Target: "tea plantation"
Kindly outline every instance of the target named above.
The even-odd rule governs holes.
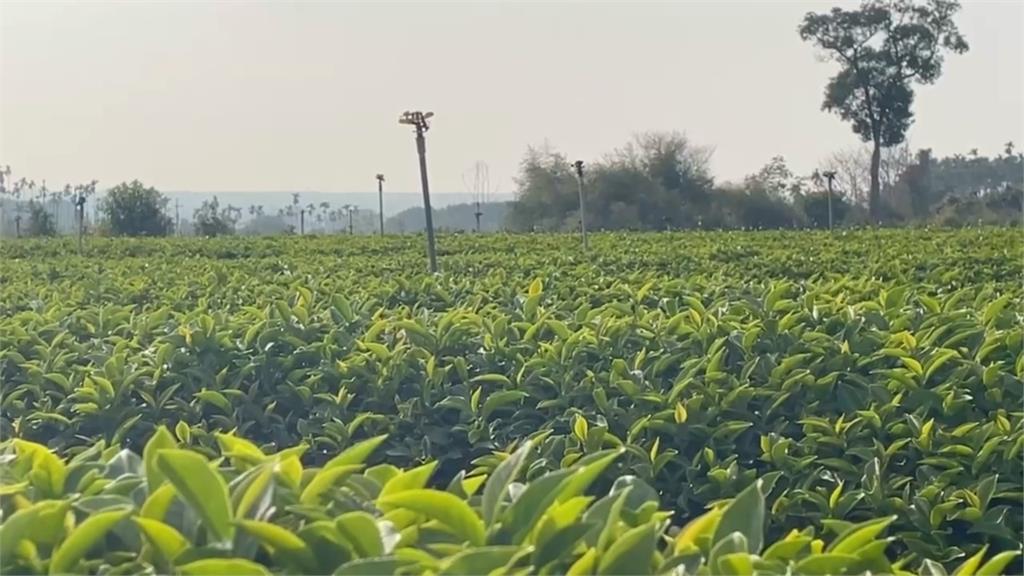
[[[322,237],[130,240],[92,239],[81,256],[72,241],[19,241],[0,244],[0,573],[352,574],[639,574],[996,574],[1024,572],[1019,554],[1024,526],[1024,242],[1018,229],[840,231],[836,232],[707,232],[593,235],[588,255],[567,235],[440,237],[441,275],[428,275],[420,237]]]

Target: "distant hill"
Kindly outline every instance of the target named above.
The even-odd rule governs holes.
[[[170,198],[170,210],[172,214],[177,199],[182,219],[191,219],[193,212],[200,207],[203,201],[217,196],[221,206],[233,205],[243,209],[243,219],[248,219],[248,206],[263,206],[264,214],[276,214],[278,210],[292,203],[292,192],[285,191],[275,192],[249,192],[243,191],[207,192],[171,191],[164,194]],[[361,211],[378,212],[378,195],[375,191],[362,193],[299,192],[301,205],[329,202],[333,209],[346,204],[356,205]],[[422,195],[418,192],[392,192],[384,191],[384,212],[386,216],[396,215],[408,209],[422,207]],[[431,193],[431,203],[434,210],[452,205],[471,202],[474,198],[469,193]],[[512,200],[512,194],[500,195],[495,200],[500,201]]]
[[[476,203],[460,203],[437,208],[432,202],[433,223],[436,230],[469,231],[475,230],[476,222],[475,217]],[[425,219],[422,207],[414,206],[386,219],[385,230],[394,233],[411,233],[423,231],[425,227]],[[481,205],[481,232],[493,232],[503,230],[505,217],[510,208],[510,202],[491,202]]]

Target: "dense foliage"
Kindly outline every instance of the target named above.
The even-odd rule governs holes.
[[[168,198],[154,188],[146,186],[137,180],[127,183],[121,183],[108,190],[100,202],[106,232],[114,236],[165,236],[173,230],[173,222],[167,214]]]
[[[914,159],[908,146],[887,149],[880,157],[880,214],[873,218],[867,213],[872,156],[871,150],[858,148],[835,154],[811,174],[794,174],[782,156],[772,157],[763,167],[739,183],[715,182],[708,167],[710,151],[692,144],[679,133],[647,133],[599,161],[588,164],[584,174],[586,221],[590,230],[769,229],[827,228],[829,203],[835,227],[851,227],[880,221],[886,225],[938,225],[943,226],[1020,225],[1024,214],[1024,157],[1008,142],[1002,154],[990,158],[972,150],[970,154],[935,158],[928,149],[919,151]],[[505,224],[512,231],[570,231],[579,229],[579,188],[568,157],[548,147],[528,150],[519,168],[516,202],[512,202]],[[826,172],[835,175],[830,199]],[[472,220],[465,217],[463,227]]]
[[[432,461],[429,486],[443,489],[455,477],[497,476],[504,457],[531,440],[531,456],[521,475],[530,484],[614,452],[593,480],[593,494],[614,493],[617,477],[634,476],[645,501],[656,499],[677,526],[692,521],[720,500],[740,496],[762,478],[766,542],[809,527],[838,534],[876,518],[894,540],[884,549],[897,566],[952,569],[967,558],[1020,548],[1024,436],[1021,308],[1024,249],[1017,231],[996,228],[958,231],[871,231],[840,233],[595,234],[590,254],[581,255],[572,236],[542,235],[441,238],[442,275],[423,274],[423,244],[413,237],[95,241],[80,258],[62,241],[21,241],[0,246],[0,378],[3,388],[0,433],[52,447],[63,458],[95,459],[97,441],[141,452],[162,424],[197,452],[214,458],[231,431],[270,455],[304,443],[303,465],[324,467],[355,442],[387,433],[373,460],[408,469]],[[275,517],[271,521],[302,533],[297,518]],[[430,551],[439,562],[457,551],[443,545]],[[653,567],[670,558],[659,543]],[[653,523],[650,542],[660,541],[661,524]],[[241,471],[225,471],[228,484]]]
[[[710,150],[693,144],[681,133],[644,133],[600,161],[588,164],[585,173],[586,220],[590,229],[601,230],[643,229],[657,230],[719,226],[711,218],[713,180],[709,168]],[[512,203],[506,224],[513,230],[557,231],[578,229],[579,223],[579,195],[577,178],[568,157],[546,146],[541,148],[529,148],[522,162],[516,182],[518,190],[516,201]]]
[[[233,234],[241,213],[239,208],[229,205],[221,208],[219,201],[215,195],[212,200],[204,201],[200,207],[195,210],[192,223],[194,235],[209,237],[228,235]]]
[[[29,202],[29,208],[27,234],[30,236],[38,236],[43,237],[56,235],[56,227],[54,223],[54,219],[51,215],[41,203],[33,202]]]
[[[0,529],[0,567],[7,573],[97,572],[104,574],[165,573],[223,575],[284,573],[311,574],[619,574],[651,572],[681,574],[836,574],[864,572],[910,574],[885,556],[890,540],[882,536],[895,517],[874,518],[855,523],[832,521],[828,545],[809,527],[773,542],[764,538],[765,494],[772,490],[772,481],[756,480],[729,502],[718,505],[669,536],[669,514],[658,510],[657,494],[643,480],[622,475],[602,497],[586,496],[597,476],[624,452],[620,449],[596,452],[563,469],[548,472],[526,483],[519,480],[535,463],[530,441],[503,459],[491,474],[456,475],[444,490],[429,488],[437,462],[402,471],[386,463],[368,468],[363,463],[385,438],[375,437],[356,444],[317,468],[304,468],[300,460],[305,444],[269,455],[240,437],[218,434],[221,458],[213,462],[188,449],[189,437],[177,438],[161,426],[140,455],[101,443],[65,462],[42,446],[17,439],[5,448],[2,489],[4,522]],[[959,565],[954,574],[999,574],[1019,554],[1011,550],[986,557],[984,548]],[[934,576],[947,574],[941,565],[926,558],[919,573]]]

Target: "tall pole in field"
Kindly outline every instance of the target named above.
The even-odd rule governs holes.
[[[828,230],[832,232],[833,226],[833,211],[832,207],[833,183],[836,176],[836,172],[831,170],[823,173],[824,176],[827,180],[828,185],[827,198],[828,222]]]
[[[47,211],[47,198],[49,191],[46,184],[46,180],[44,178],[42,181],[40,192],[42,199],[40,206],[43,212],[49,214]],[[38,234],[38,231],[35,231],[34,234]]]
[[[433,112],[405,111],[399,119],[399,124],[406,124],[414,126],[419,163],[423,197],[428,248],[429,269],[430,273],[437,273],[435,239],[429,193],[429,187],[427,173],[425,139],[425,133],[429,128],[428,119],[433,116]]]
[[[379,206],[380,237],[384,237],[384,224],[383,201],[383,184],[385,179],[383,174],[377,174],[376,177],[378,184]]]
[[[584,164],[582,160],[577,160],[572,164],[575,169],[577,177],[579,201],[580,228],[584,252],[588,249],[588,244],[585,219],[585,205],[583,189],[583,168]]]
[[[78,219],[78,248],[80,255],[83,250],[84,220],[84,210],[86,199],[84,191],[80,191],[75,199],[76,212]]]

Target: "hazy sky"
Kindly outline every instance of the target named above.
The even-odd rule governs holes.
[[[16,174],[59,184],[99,178],[102,187],[135,177],[164,190],[313,190],[351,192],[374,189],[374,173],[385,172],[390,190],[419,190],[413,135],[396,118],[406,108],[433,110],[437,116],[428,137],[428,162],[434,191],[464,191],[462,176],[477,160],[489,163],[493,186],[510,193],[518,163],[528,145],[548,142],[572,158],[595,159],[625,142],[635,131],[682,130],[696,143],[714,146],[713,169],[719,179],[738,179],[780,154],[798,171],[810,171],[831,152],[857,143],[846,123],[819,110],[823,86],[836,67],[818,60],[811,46],[800,41],[796,29],[804,12],[827,9],[836,2],[428,2],[186,2],[1,2],[0,7],[0,164],[10,164]],[[993,154],[1011,139],[1023,145],[1022,88],[1024,11],[1020,2],[967,0],[958,22],[972,49],[964,56],[951,56],[937,85],[918,89],[911,144],[945,154],[976,148]]]

